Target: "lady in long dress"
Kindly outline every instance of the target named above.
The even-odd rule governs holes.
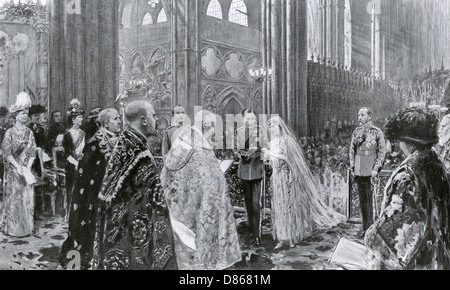
[[[63,140],[63,147],[65,152],[66,158],[65,175],[66,173],[66,192],[67,196],[66,203],[67,215],[69,214],[74,183],[77,174],[79,161],[82,159],[84,147],[86,142],[85,133],[81,128],[83,121],[84,110],[80,106],[80,102],[76,99],[71,101],[72,108],[67,112],[69,123],[71,126],[64,135]]]
[[[289,243],[291,247],[312,234],[313,229],[322,228],[330,228],[337,225],[344,220],[344,216],[338,213],[328,206],[321,200],[319,192],[314,183],[313,177],[302,150],[293,133],[283,120],[277,116],[269,120],[270,145],[270,149],[263,149],[263,152],[269,156],[273,171],[271,182],[273,191],[272,202],[272,225],[274,238],[278,243],[275,249],[281,248],[285,243]]]
[[[8,130],[3,141],[2,146],[5,169],[4,178],[5,176],[3,205],[0,220],[0,225],[2,233],[8,236],[15,237],[24,237],[32,235],[34,231],[34,193],[33,182],[34,178],[31,172],[31,167],[35,159],[36,153],[36,146],[34,136],[32,132],[26,125],[28,118],[28,111],[31,106],[31,99],[26,93],[22,93],[17,96],[16,104],[11,106],[10,110],[11,114],[15,115],[16,121],[15,126]]]

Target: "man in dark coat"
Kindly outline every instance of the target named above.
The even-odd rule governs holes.
[[[57,144],[58,135],[59,136],[60,136],[64,134],[66,130],[66,127],[63,121],[63,117],[62,112],[57,110],[52,112],[50,121],[49,126],[47,138],[47,146],[46,151],[47,149],[48,154],[52,155],[53,148],[61,146],[61,144]],[[60,166],[63,167],[65,166]]]
[[[30,108],[29,112],[30,122],[29,127],[32,131],[34,134],[36,142],[36,145],[38,148],[45,149],[47,144],[47,130],[43,124],[43,116],[47,111],[47,110],[44,106],[40,105],[34,105]]]
[[[185,113],[185,109],[181,106],[176,106],[172,111],[172,126],[169,127],[165,129],[163,133],[162,146],[161,150],[162,152],[162,156],[165,157],[169,152],[172,146],[173,141],[176,140],[177,137],[181,131],[181,129],[184,125],[186,116]]]
[[[163,200],[163,194],[160,183],[160,173],[149,147],[148,138],[156,135],[157,118],[153,107],[147,100],[132,101],[126,108],[125,115],[130,126],[122,133],[109,161],[99,196],[98,212],[92,264],[92,269],[117,270],[150,270],[177,269],[174,248],[173,233],[168,214],[168,210]]]
[[[244,126],[238,129],[236,133],[236,152],[240,159],[238,175],[242,182],[244,196],[249,227],[251,232],[251,236],[254,240],[255,245],[259,246],[261,243],[261,213],[263,190],[263,182],[265,171],[264,161],[261,155],[261,148],[267,148],[267,142],[263,128],[257,125],[257,121],[255,113],[249,109],[243,110],[243,118]]]
[[[35,218],[39,220],[39,215],[44,207],[43,205],[47,204],[44,197],[46,192],[54,190],[48,186],[51,184],[44,182],[44,177],[43,167],[45,162],[44,157],[44,151],[47,145],[47,130],[45,126],[43,126],[43,115],[48,111],[45,107],[41,105],[33,105],[30,109],[28,114],[30,119],[29,127],[33,133],[36,141],[37,153],[36,158],[32,166],[32,170],[39,176],[42,183],[35,187]]]
[[[78,172],[73,193],[69,219],[69,232],[67,240],[64,243],[62,249],[61,264],[65,266],[68,252],[75,249],[81,253],[81,269],[88,269],[92,254],[96,220],[98,195],[100,191],[101,185],[105,172],[107,163],[118,140],[118,136],[122,127],[122,122],[119,114],[116,109],[105,109],[98,115],[98,121],[101,127],[97,132],[87,143],[84,149]]]
[[[102,110],[102,107],[98,107],[92,108],[89,113],[89,115],[86,119],[81,128],[85,133],[86,135],[86,139],[89,140],[98,130],[100,125],[97,121],[97,119],[99,115]]]

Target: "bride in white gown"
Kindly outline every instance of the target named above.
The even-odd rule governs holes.
[[[330,228],[344,221],[345,217],[326,205],[320,198],[320,195],[314,183],[313,177],[306,159],[300,146],[291,130],[282,119],[277,116],[269,120],[270,145],[270,149],[263,149],[264,153],[269,156],[271,165],[273,169],[271,180],[272,192],[272,226],[274,239],[279,242],[275,248],[279,250],[287,241],[292,248],[299,242],[312,234],[313,229],[320,228]]]

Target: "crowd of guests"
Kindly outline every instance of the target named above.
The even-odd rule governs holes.
[[[162,142],[162,166],[156,162],[151,143],[158,135],[158,119],[152,105],[146,100],[131,101],[124,110],[122,117],[116,109],[93,108],[85,121],[85,112],[78,100],[72,100],[70,109],[65,114],[69,123],[64,127],[61,112],[53,112],[51,126],[46,129],[43,116],[47,111],[44,107],[32,104],[30,97],[21,92],[7,114],[16,120],[11,128],[1,124],[3,172],[3,193],[0,223],[1,233],[13,237],[26,237],[35,233],[35,198],[39,185],[50,183],[64,193],[64,215],[69,223],[68,236],[61,250],[61,266],[67,268],[118,270],[123,269],[228,269],[243,259],[226,173],[233,165],[217,158],[215,129],[216,115],[206,110],[196,114],[193,126],[183,124],[184,108],[173,109],[173,125],[164,131]],[[238,162],[237,175],[241,182],[251,239],[255,246],[261,246],[261,216],[264,179],[268,179],[271,193],[271,213],[272,237],[277,243],[275,250],[287,245],[294,247],[318,228],[331,228],[344,221],[345,217],[323,202],[313,171],[328,167],[338,171],[346,170],[349,146],[373,146],[372,131],[382,132],[371,124],[372,112],[364,107],[359,114],[361,126],[354,129],[349,125],[325,127],[324,133],[313,138],[298,140],[283,118],[274,117],[269,120],[267,131],[258,125],[255,112],[247,108],[242,113],[243,122],[235,133],[235,149],[222,159],[234,159]],[[396,167],[385,189],[385,196],[379,217],[363,228],[370,266],[375,269],[450,269],[449,223],[450,185],[446,166],[449,144],[447,136],[450,122],[440,124],[434,114],[415,108],[402,110],[390,117],[384,127],[386,139],[376,137],[383,154],[385,146],[392,162],[384,162],[389,167]],[[354,157],[350,157],[350,167],[356,177],[364,168],[356,166]],[[74,250],[81,254],[81,265],[75,265],[70,259]],[[380,159],[371,174],[375,177],[384,165]],[[271,169],[270,176],[265,176],[267,166]],[[370,155],[361,155],[359,147],[358,158]]]
[[[217,115],[204,110],[197,115],[193,126],[175,125],[165,130],[161,152],[165,152],[162,169],[156,162],[151,143],[158,135],[157,126],[158,120],[153,107],[148,101],[134,101],[129,103],[123,113],[123,120],[116,109],[93,109],[85,122],[85,112],[78,100],[73,100],[67,113],[55,112],[51,115],[53,125],[46,129],[43,119],[46,109],[33,104],[27,93],[20,93],[8,113],[16,119],[14,125],[6,130],[2,144],[4,167],[4,191],[0,221],[0,227],[4,235],[21,238],[35,234],[35,202],[38,187],[47,180],[64,193],[64,216],[69,224],[68,237],[61,249],[61,267],[74,267],[70,259],[72,251],[80,252],[82,264],[78,266],[83,269],[227,269],[243,259],[225,174],[231,164],[224,168],[214,153],[214,129]],[[277,214],[272,215],[274,239],[278,241],[277,249],[287,243],[293,246],[311,233],[315,226],[331,227],[342,221],[343,217],[321,202],[310,171],[301,149],[292,132],[281,118],[270,120],[270,133],[273,137],[272,142],[263,143],[267,133],[257,126],[255,112],[246,109],[242,114],[245,121],[235,136],[241,136],[241,146],[236,151],[239,160],[238,177],[249,184],[244,192],[251,237],[256,246],[261,246],[261,188],[265,163],[261,156],[272,156],[267,161],[273,169],[270,185],[289,199],[278,196],[272,200]],[[67,125],[63,126],[62,118],[67,117]],[[293,211],[298,206],[306,210]],[[283,219],[289,219],[293,223],[284,223]]]
[[[337,173],[344,177],[347,177],[347,171],[350,166],[349,159],[349,147],[351,142],[352,134],[357,127],[356,123],[345,122],[327,122],[320,134],[318,133],[314,136],[301,138],[300,142],[309,162],[312,171],[319,176],[324,173],[324,170],[328,167],[333,173]],[[405,157],[396,143],[387,142],[387,150],[384,167],[383,168],[387,170],[393,170],[403,161]],[[335,129],[333,134],[331,133],[333,126]],[[336,126],[328,124],[337,124]]]

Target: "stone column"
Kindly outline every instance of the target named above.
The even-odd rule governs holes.
[[[193,121],[194,113],[194,106],[201,106],[202,102],[200,88],[201,90],[201,52],[200,47],[201,39],[200,35],[201,19],[200,15],[204,2],[203,0],[171,0],[171,5],[172,37],[171,42],[173,79],[172,80],[173,102],[172,106],[183,105]]]
[[[306,0],[268,0],[268,7],[270,11],[270,27],[267,27],[266,41],[272,45],[267,53],[270,55],[270,62],[267,67],[273,69],[273,73],[271,85],[269,108],[271,114],[277,114],[284,118],[291,127],[299,136],[307,136],[309,127],[308,121],[307,82],[307,5]],[[266,12],[265,17],[265,21],[269,20]]]
[[[115,0],[104,1],[100,0],[80,1],[80,12],[67,10],[66,1],[53,0],[49,2],[50,19],[49,52],[49,78],[50,82],[49,95],[50,110],[66,110],[70,105],[71,99],[78,98],[86,110],[99,106],[106,108],[115,106],[115,99],[118,93],[119,77],[119,58],[118,43],[119,21],[118,17],[119,1]]]

